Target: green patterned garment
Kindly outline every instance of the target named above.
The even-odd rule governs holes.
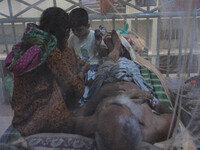
[[[168,99],[163,87],[162,86],[161,82],[155,73],[154,73],[145,67],[141,66],[140,67],[140,72],[143,77],[145,81],[151,85],[152,85],[153,89],[151,94],[155,97],[160,101],[167,105],[167,106],[171,108],[171,105]]]
[[[172,107],[170,103],[160,80],[155,73],[151,71],[147,68],[143,66],[139,65],[140,67],[140,72],[143,77],[145,81],[151,85],[152,85],[153,89],[152,93],[150,93],[160,101],[167,105],[171,110],[172,108]],[[144,59],[148,60],[149,62],[149,58],[148,54],[147,49],[144,49],[144,51],[140,51],[138,54]]]
[[[46,60],[49,54],[56,49],[57,45],[57,40],[55,36],[42,30],[38,28],[38,26],[32,23],[29,23],[23,36],[22,41],[13,46],[12,50],[7,56],[5,61],[5,65],[6,69],[14,73],[14,74],[23,75],[23,74],[31,72],[33,70],[35,70],[41,66]]]

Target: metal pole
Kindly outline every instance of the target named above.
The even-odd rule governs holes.
[[[147,50],[146,48],[147,54],[149,50],[149,31],[150,21],[148,16],[146,19],[146,46]],[[149,4],[150,6],[149,0],[147,0],[147,13],[149,13],[150,8]]]
[[[179,44],[179,49],[178,62],[177,61],[178,65],[177,72],[177,76],[180,77],[182,62],[182,52],[183,40],[183,36],[184,22],[184,17],[181,17],[180,26],[180,32],[179,36],[180,34],[179,38],[180,37],[179,41],[180,39]]]
[[[4,25],[5,24],[1,23],[1,28],[3,36],[4,44],[5,42],[6,54],[8,54],[9,53],[8,48],[8,44],[7,43],[5,31]]]
[[[167,62],[167,77],[169,77],[169,76],[170,66],[169,68],[170,64],[170,57],[171,49],[171,45],[172,31],[172,17],[170,17],[169,20],[169,30],[168,43],[168,49]]]
[[[191,34],[190,43],[190,49],[189,56],[188,60],[189,58],[188,62],[189,60],[188,64],[187,68],[188,66],[187,71],[187,76],[190,77],[190,70],[191,72],[190,68],[192,67],[193,55],[193,50],[194,46],[195,42],[194,44],[196,33],[195,35],[196,23],[196,16],[197,18],[196,14],[194,17],[193,15],[193,21]]]
[[[115,28],[115,19],[113,17],[112,22],[112,26],[114,30]]]
[[[159,17],[157,21],[157,42],[156,49],[157,53],[156,58],[156,67],[159,68],[160,54],[160,30],[161,22],[161,18]]]
[[[135,17],[135,31],[138,35],[138,19],[139,18]]]
[[[53,0],[53,4],[55,8],[57,5],[56,0]]]

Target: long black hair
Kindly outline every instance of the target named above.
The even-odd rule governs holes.
[[[62,50],[66,44],[67,41],[66,41],[69,35],[69,27],[70,29],[69,18],[68,13],[67,13],[62,9],[58,7],[49,7],[51,8],[47,8],[42,14],[40,20],[39,28],[42,29],[42,30],[52,34],[57,38],[58,44],[57,42],[57,47]]]

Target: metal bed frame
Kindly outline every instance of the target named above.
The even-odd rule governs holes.
[[[125,23],[129,20],[134,20],[134,31],[137,35],[139,26],[138,23],[141,19],[145,20],[145,32],[146,50],[149,54],[150,57],[154,55],[154,62],[152,62],[158,69],[161,60],[160,58],[161,54],[160,42],[161,22],[162,19],[169,19],[168,30],[168,40],[165,42],[168,42],[167,54],[165,54],[167,59],[166,68],[166,76],[169,77],[170,73],[170,58],[172,50],[171,45],[172,27],[172,23],[174,18],[179,18],[180,24],[179,41],[177,52],[177,64],[176,75],[179,77],[182,71],[182,64],[184,64],[184,61],[182,57],[184,53],[184,49],[183,45],[185,41],[183,37],[184,33],[187,28],[185,24],[184,19],[190,17],[192,20],[192,27],[190,27],[191,33],[190,38],[188,38],[189,42],[188,50],[187,54],[189,58],[187,64],[186,73],[188,77],[191,76],[190,68],[193,66],[193,55],[196,55],[199,59],[199,52],[194,52],[195,39],[198,37],[197,32],[199,26],[198,24],[200,13],[199,9],[193,9],[190,11],[167,11],[165,12],[159,11],[164,7],[171,5],[177,1],[175,0],[165,0],[165,2],[153,8],[151,8],[149,0],[146,0],[146,7],[141,7],[136,4],[133,4],[133,0],[116,0],[115,3],[116,4],[134,9],[138,12],[130,13],[112,12],[105,15],[101,15],[100,11],[93,8],[88,5],[82,5],[82,2],[79,0],[62,0],[66,2],[66,6],[59,6],[60,0],[37,0],[33,2],[30,2],[26,0],[0,0],[0,27],[1,25],[0,34],[1,32],[0,44],[5,46],[4,54],[1,54],[0,59],[5,59],[6,55],[9,53],[10,49],[8,45],[17,43],[19,37],[16,32],[16,24],[22,24],[24,29],[27,22],[38,22],[39,17],[20,17],[28,11],[36,10],[40,12],[44,11],[47,7],[56,6],[64,8],[68,12],[76,7],[81,7],[86,9],[89,13],[90,23],[92,24],[94,20],[99,20],[102,25],[109,19],[112,23],[112,28],[116,29],[116,20],[121,19]],[[150,38],[151,34],[150,21],[152,19],[156,19],[157,25],[156,31],[151,31],[156,33],[155,39],[154,41],[156,46],[152,54],[149,53],[150,47]],[[12,40],[9,44],[5,28],[9,24],[12,28]],[[22,4],[27,7],[14,14],[14,3],[18,3]],[[47,1],[52,3],[44,8],[41,8],[39,5]],[[199,64],[196,74],[199,74]],[[158,5],[158,0],[151,0],[156,2]],[[0,66],[0,69],[2,73],[2,66]],[[8,13],[3,12],[7,9]],[[7,3],[7,8],[4,7]]]

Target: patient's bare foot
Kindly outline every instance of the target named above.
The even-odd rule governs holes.
[[[113,51],[109,53],[111,54],[108,55],[109,58],[116,62],[119,58],[119,55],[121,51],[122,47],[121,46],[121,42],[119,37],[116,31],[114,30],[112,30],[111,37],[114,47]]]
[[[112,30],[111,36],[114,47],[118,47],[118,49],[121,45],[121,42],[119,37],[116,31],[114,30]]]
[[[114,49],[114,46],[112,40],[111,35],[107,36],[106,35],[105,41],[104,41],[107,47],[108,47],[109,53]]]

